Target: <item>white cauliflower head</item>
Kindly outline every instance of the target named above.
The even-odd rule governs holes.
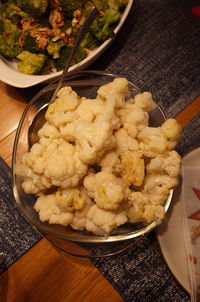
[[[95,202],[100,208],[108,210],[114,210],[118,209],[123,200],[126,199],[128,194],[129,194],[129,190],[126,186],[122,179],[119,178],[107,171],[102,171],[98,173],[97,174],[91,173],[84,178],[84,186],[86,189],[89,196],[94,199]]]
[[[117,78],[110,82],[100,87],[97,92],[98,96],[96,97],[105,100],[107,100],[112,97],[113,98],[115,99],[116,104],[116,108],[120,108],[124,107],[126,99],[130,94],[130,89],[129,91],[128,83],[127,79],[123,78]]]
[[[157,174],[154,174],[146,176],[145,181],[143,192],[145,195],[146,193],[147,198],[150,199],[152,204],[159,204],[163,205],[166,202],[169,195],[169,191],[177,186],[178,182],[178,178],[173,178],[168,175]]]
[[[74,146],[67,142],[62,139],[55,139],[53,140],[45,138],[46,139],[41,139],[39,143],[34,145],[29,152],[25,154],[20,165],[17,168],[17,173],[24,176],[23,187],[26,193],[40,194],[44,190],[49,188],[52,186],[57,186],[63,188],[75,187],[79,182],[79,180],[83,178],[87,172],[87,165],[83,164],[79,158]],[[32,184],[30,187],[30,182]]]
[[[173,150],[174,151],[168,151],[170,152],[163,154],[165,155],[160,155],[150,160],[149,164],[146,166],[146,170],[148,174],[156,173],[160,173],[161,174],[165,173],[172,177],[176,177],[180,174],[181,157],[177,152]]]
[[[65,226],[67,226],[72,222],[73,218],[73,213],[69,212],[63,212],[56,204],[56,199],[55,194],[50,194],[48,195],[43,195],[38,198],[34,206],[35,210],[39,213],[39,217],[42,222],[48,221],[51,224],[59,224]]]
[[[116,147],[115,149],[117,154],[119,155],[126,151],[130,150],[131,151],[136,151],[139,149],[139,145],[138,141],[134,138],[128,135],[127,131],[123,128],[121,128],[115,132],[116,143]]]
[[[78,106],[80,102],[80,98],[75,91],[73,91],[71,87],[67,86],[62,88],[61,88],[59,92],[55,101],[49,105],[47,111],[45,115],[46,120],[51,124],[57,127],[59,127],[74,120],[78,116],[75,110],[77,106]]]
[[[126,103],[124,107],[120,110],[119,111],[119,115],[123,126],[127,133],[134,138],[135,138],[139,130],[141,130],[143,127],[148,125],[148,113],[142,110],[141,108],[134,104],[128,103]]]
[[[95,204],[90,207],[88,212],[87,215],[86,226],[86,230],[95,234],[100,235],[107,235],[111,233],[115,228],[126,223],[127,221],[127,217],[125,211],[118,212],[105,210],[100,208]]]
[[[149,92],[145,92],[137,94],[134,98],[134,103],[143,110],[147,112],[149,112],[157,107],[157,105],[154,101],[152,97],[152,94]]]

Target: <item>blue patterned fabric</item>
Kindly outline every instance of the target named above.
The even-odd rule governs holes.
[[[14,262],[28,250],[32,246],[41,238],[36,231],[32,227],[24,218],[18,208],[14,199],[12,189],[11,174],[11,170],[4,161],[0,157],[0,252],[2,251],[6,253],[6,257],[4,262],[0,266],[0,273],[2,272]]]

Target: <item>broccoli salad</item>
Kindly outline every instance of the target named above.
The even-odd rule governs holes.
[[[32,146],[29,152],[25,153],[20,162],[15,167],[15,173],[23,177],[23,188],[26,193],[35,194],[37,198],[34,208],[38,213],[41,221],[71,227],[76,230],[86,230],[96,234],[107,235],[119,226],[128,222],[133,223],[140,222],[148,224],[154,221],[159,225],[165,214],[164,205],[169,195],[169,191],[177,186],[180,169],[181,157],[174,149],[180,137],[181,127],[175,119],[168,119],[159,127],[150,127],[149,122],[149,112],[157,107],[150,92],[138,93],[135,97],[131,97],[127,78],[117,78],[98,89],[96,99],[81,97],[69,86],[61,88],[54,103],[49,105],[45,115],[46,122],[38,132],[39,141]]]
[[[122,13],[129,0],[9,0],[0,5],[0,54],[7,59],[11,59],[17,62],[17,67],[19,72],[31,75],[36,74],[43,74],[63,70],[67,59],[82,25],[94,5],[99,9],[99,16],[96,18],[78,50],[73,60],[72,65],[81,61],[89,55],[90,51],[98,47],[106,40],[110,38],[114,35],[114,29],[118,23]]]

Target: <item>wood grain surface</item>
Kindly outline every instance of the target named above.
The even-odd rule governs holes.
[[[110,284],[92,264],[90,260],[66,255],[58,251],[48,243],[45,239],[42,239],[21,257],[2,274],[0,276],[0,302],[80,302],[119,302],[123,300]],[[19,89],[13,88],[0,81],[0,101],[1,105],[0,116],[0,156],[11,166],[12,151],[15,134],[20,117],[27,103],[26,99]],[[191,104],[176,117],[179,122],[184,127],[200,110],[199,106],[200,100],[200,96],[190,103]]]

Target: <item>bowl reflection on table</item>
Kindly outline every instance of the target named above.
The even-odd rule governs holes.
[[[84,231],[78,231],[74,230],[70,227],[66,227],[59,225],[55,225],[40,221],[38,213],[35,211],[34,206],[36,200],[35,196],[25,193],[22,187],[23,180],[20,176],[15,174],[13,168],[13,189],[15,198],[18,205],[27,220],[49,241],[55,246],[67,253],[78,256],[87,257],[103,257],[115,254],[125,250],[144,236],[157,225],[153,222],[146,226],[139,223],[134,224],[128,223],[114,230],[108,237],[97,235]],[[35,115],[41,108],[47,108],[47,105],[54,91],[57,82],[54,81],[38,93],[30,102],[27,106],[22,116],[17,130],[13,152],[13,167],[19,162],[23,154],[29,150],[28,135],[28,130]],[[113,80],[117,76],[98,71],[84,71],[69,73],[63,82],[63,86],[69,85],[76,91],[79,96],[83,96],[89,98],[95,98],[99,87]],[[160,126],[165,119],[164,112],[158,107],[150,112],[150,126]],[[132,97],[141,92],[134,84],[129,83]],[[166,211],[170,203],[172,192],[171,192],[165,206]]]

